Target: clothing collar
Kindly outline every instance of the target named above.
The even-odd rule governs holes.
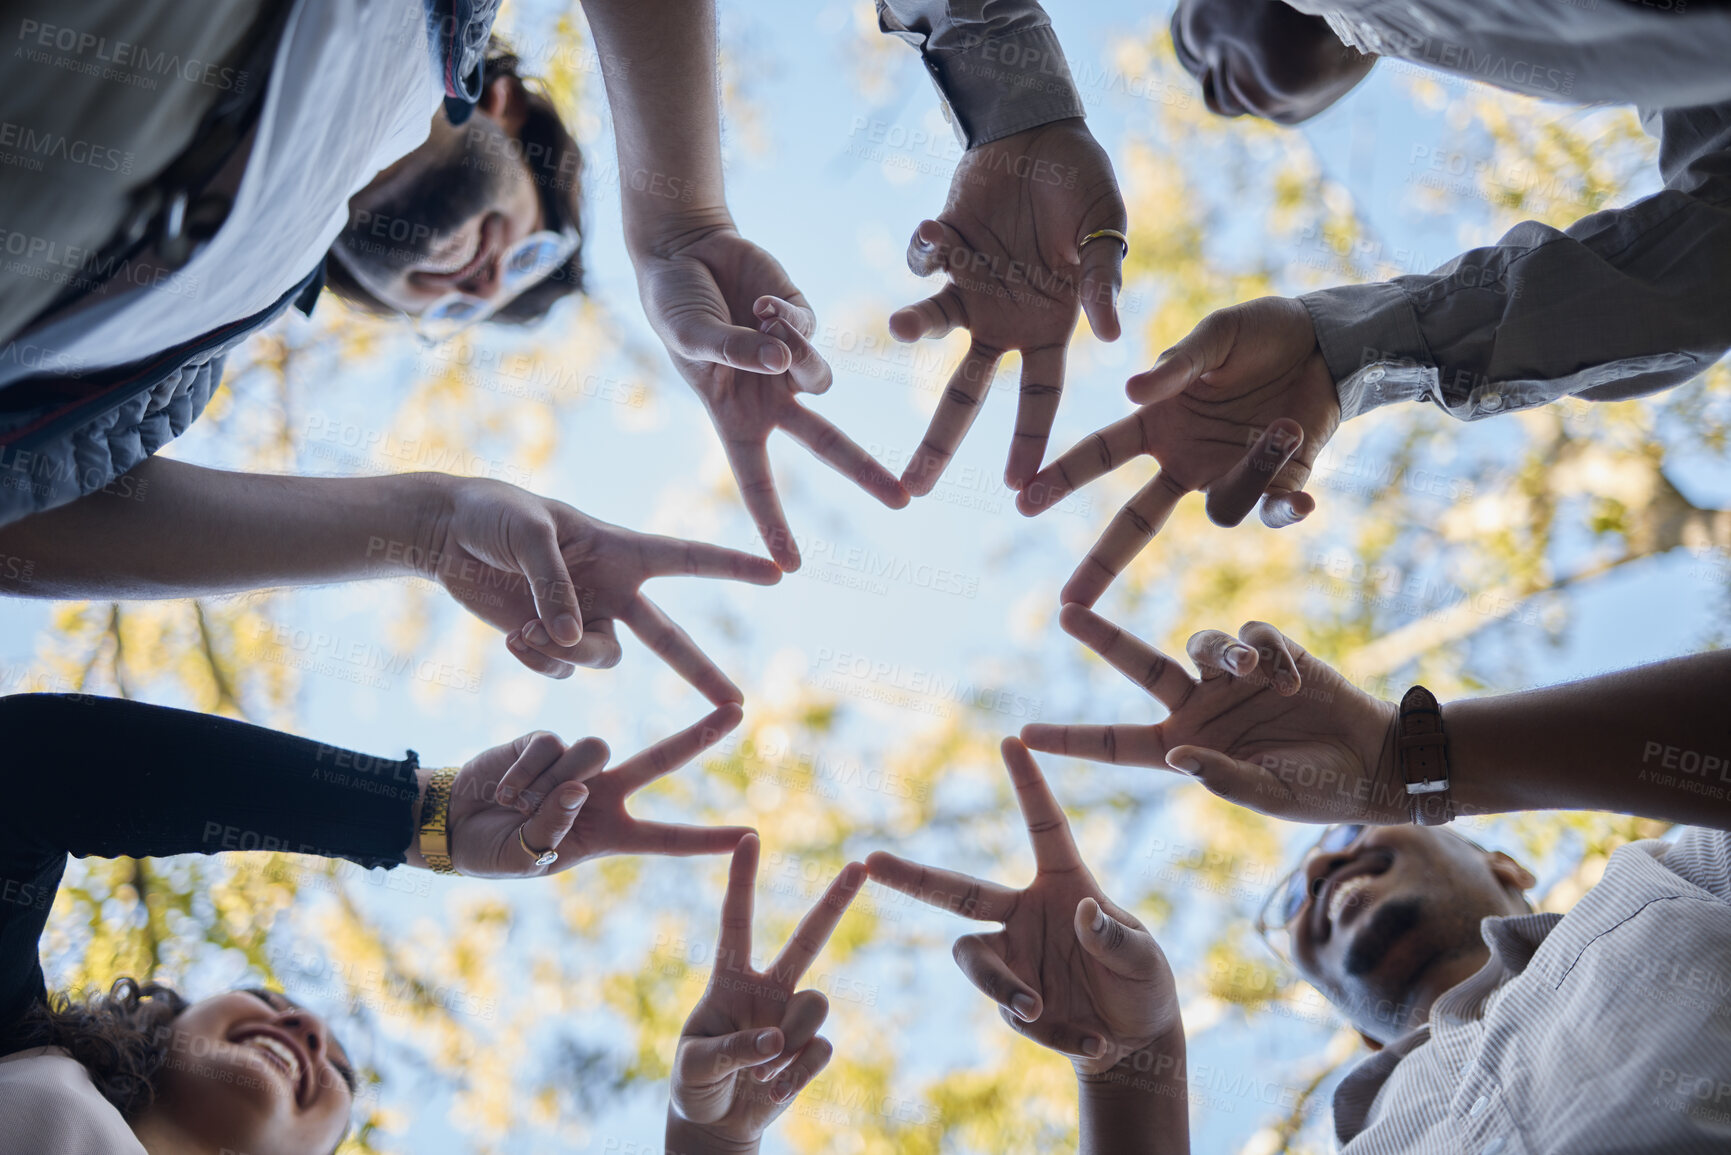
[[[1449,1024],[1480,1019],[1491,996],[1506,982],[1524,972],[1536,951],[1564,916],[1549,912],[1512,916],[1491,916],[1481,920],[1481,936],[1490,950],[1490,957],[1476,973],[1442,993],[1432,1005],[1428,1019],[1358,1064],[1340,1083],[1333,1098],[1333,1118],[1338,1142],[1344,1146],[1363,1130],[1376,1097],[1401,1061],[1431,1038],[1432,1023]]]
[[[492,28],[498,14],[500,0],[424,0],[433,60],[446,94],[445,110],[451,124],[459,126],[467,121],[480,97],[483,83],[483,65]]]

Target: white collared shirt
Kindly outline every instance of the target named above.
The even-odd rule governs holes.
[[[1334,1097],[1334,1122],[1344,1155],[1523,1155],[1650,1151],[1679,1155],[1731,1151],[1731,833],[1689,828],[1673,843],[1643,840],[1617,849],[1600,881],[1568,912],[1485,919],[1481,927],[1492,957],[1478,973],[1444,993],[1431,1008],[1430,1021],[1361,1063],[1343,1080]]]

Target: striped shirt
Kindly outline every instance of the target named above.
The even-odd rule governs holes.
[[[1429,1020],[1360,1064],[1343,1080],[1334,1097],[1334,1129],[1346,1155],[1457,1153],[1492,1155],[1645,1151],[1723,1153],[1731,1150],[1731,833],[1688,828],[1675,842],[1641,841],[1617,849],[1602,879],[1567,913],[1485,918],[1481,928],[1492,957],[1477,974],[1447,991],[1433,1004]]]

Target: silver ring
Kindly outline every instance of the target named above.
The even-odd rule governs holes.
[[[524,836],[526,823],[519,826],[517,833],[520,845],[534,860],[534,865],[538,867],[546,867],[556,862],[559,856],[555,849],[537,851],[528,845]]]

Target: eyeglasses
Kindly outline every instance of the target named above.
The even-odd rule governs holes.
[[[569,260],[580,244],[580,235],[574,227],[561,232],[543,231],[526,236],[506,250],[500,264],[500,290],[486,299],[456,289],[433,301],[414,318],[416,333],[426,345],[436,345],[452,338],[462,331],[489,318],[534,285],[544,280]]]
[[[1273,948],[1270,933],[1284,931],[1312,894],[1306,865],[1311,855],[1316,853],[1331,854],[1340,853],[1356,842],[1366,829],[1366,824],[1336,824],[1328,827],[1311,847],[1299,858],[1298,865],[1271,890],[1258,913],[1255,925],[1259,936]],[[1276,954],[1285,955],[1276,948]]]
[[[491,317],[536,284],[542,282],[565,264],[581,245],[581,235],[574,225],[560,231],[544,230],[526,236],[507,249],[500,260],[500,286],[498,292],[488,299],[456,290],[439,297],[414,316],[398,310],[400,316],[412,322],[418,338],[428,347],[445,342],[464,330]],[[368,268],[348,255],[339,242],[330,250],[354,279],[380,302],[389,301],[390,294]]]

